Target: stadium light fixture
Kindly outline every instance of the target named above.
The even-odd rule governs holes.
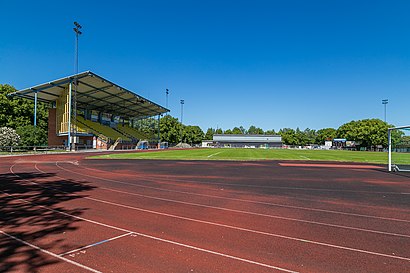
[[[73,130],[74,141],[72,143],[72,149],[75,150],[75,141],[77,133],[77,95],[78,81],[79,61],[78,46],[79,36],[83,33],[79,30],[83,27],[76,21],[74,23],[75,27],[73,29],[75,33],[76,38],[75,47],[75,67],[74,88],[73,109],[73,119],[74,123]],[[71,127],[70,130],[71,132]]]
[[[168,110],[168,101],[169,89],[166,89],[166,107]]]
[[[184,100],[180,100],[181,108],[181,125],[180,130],[181,144],[182,144],[183,137],[182,135],[183,115],[183,110]]]
[[[384,122],[386,122],[386,110],[388,102],[388,99],[384,99],[383,98],[382,103],[384,106]]]

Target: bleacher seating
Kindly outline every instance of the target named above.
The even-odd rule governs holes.
[[[120,138],[125,141],[131,141],[131,139],[125,135],[112,128],[108,126],[106,126],[97,122],[94,122],[90,120],[87,120],[80,116],[78,116],[77,119],[79,121],[77,124],[78,127],[82,126],[83,127],[87,127],[89,132],[90,132],[98,136],[100,134],[106,137],[112,139],[110,140],[115,141],[119,138]]]
[[[131,126],[118,124],[117,128],[118,130],[119,131],[133,138],[140,140],[144,140],[149,139],[149,137],[143,133],[134,128],[129,127]]]

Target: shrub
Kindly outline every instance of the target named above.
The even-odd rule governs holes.
[[[17,146],[19,143],[20,137],[16,132],[14,129],[6,127],[1,127],[0,130],[0,147],[9,146]]]

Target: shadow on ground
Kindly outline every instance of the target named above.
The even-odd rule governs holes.
[[[64,209],[60,203],[74,199],[81,198],[80,194],[93,188],[85,183],[80,183],[69,180],[62,180],[56,179],[55,174],[49,173],[26,173],[6,174],[0,174],[0,230],[10,235],[46,249],[56,248],[65,244],[64,239],[56,239],[58,235],[71,230],[75,230],[74,223],[79,220],[69,216],[50,210],[51,209],[73,215],[79,216],[84,212],[84,208],[74,209]],[[41,252],[0,233],[0,272],[20,271],[29,272],[38,272],[40,268],[57,262],[56,260]],[[37,183],[32,182],[43,180],[43,182]]]

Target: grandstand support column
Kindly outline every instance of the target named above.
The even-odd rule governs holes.
[[[37,95],[38,97],[37,90],[34,94],[34,127],[38,126],[37,125]]]
[[[71,112],[72,90],[72,81],[70,81],[69,84],[69,91],[68,98],[69,96],[68,105],[68,124],[67,133],[68,137],[67,144],[68,149],[72,150],[71,149]]]

